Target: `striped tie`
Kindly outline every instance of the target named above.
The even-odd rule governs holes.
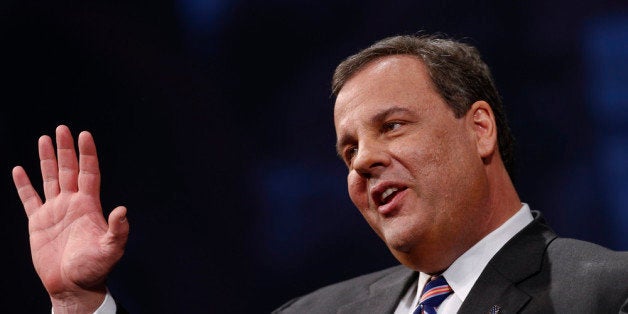
[[[412,314],[436,314],[436,309],[453,291],[446,281],[444,277],[439,276],[437,277],[433,277],[425,286],[422,293],[420,300],[419,305]]]

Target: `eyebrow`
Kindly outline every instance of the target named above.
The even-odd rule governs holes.
[[[409,113],[412,111],[410,109],[394,106],[396,107],[391,107],[376,114],[369,119],[372,124],[379,124],[383,121],[389,116],[396,113]],[[336,147],[337,154],[342,160],[342,154],[341,149],[350,142],[353,141],[353,136],[344,134],[337,142]]]

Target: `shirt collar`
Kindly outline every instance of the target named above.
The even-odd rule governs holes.
[[[499,227],[490,233],[455,260],[447,270],[443,274],[448,283],[459,298],[464,301],[475,283],[488,263],[499,250],[512,238],[520,231],[526,227],[533,219],[529,206],[523,202],[520,210]]]

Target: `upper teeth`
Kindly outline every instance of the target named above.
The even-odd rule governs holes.
[[[382,200],[386,199],[389,196],[395,192],[398,191],[398,188],[390,187],[392,188],[387,188],[382,194]]]

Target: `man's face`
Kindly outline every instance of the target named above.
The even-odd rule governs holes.
[[[397,55],[375,60],[368,64],[347,81],[339,93],[335,105],[334,116],[339,153],[348,166],[348,188],[351,199],[373,229],[385,242],[396,258],[409,267],[427,272],[436,272],[445,268],[477,239],[476,223],[481,224],[483,203],[487,199],[488,189],[482,161],[475,143],[473,119],[469,114],[458,119],[433,86],[423,63],[413,56]]]

